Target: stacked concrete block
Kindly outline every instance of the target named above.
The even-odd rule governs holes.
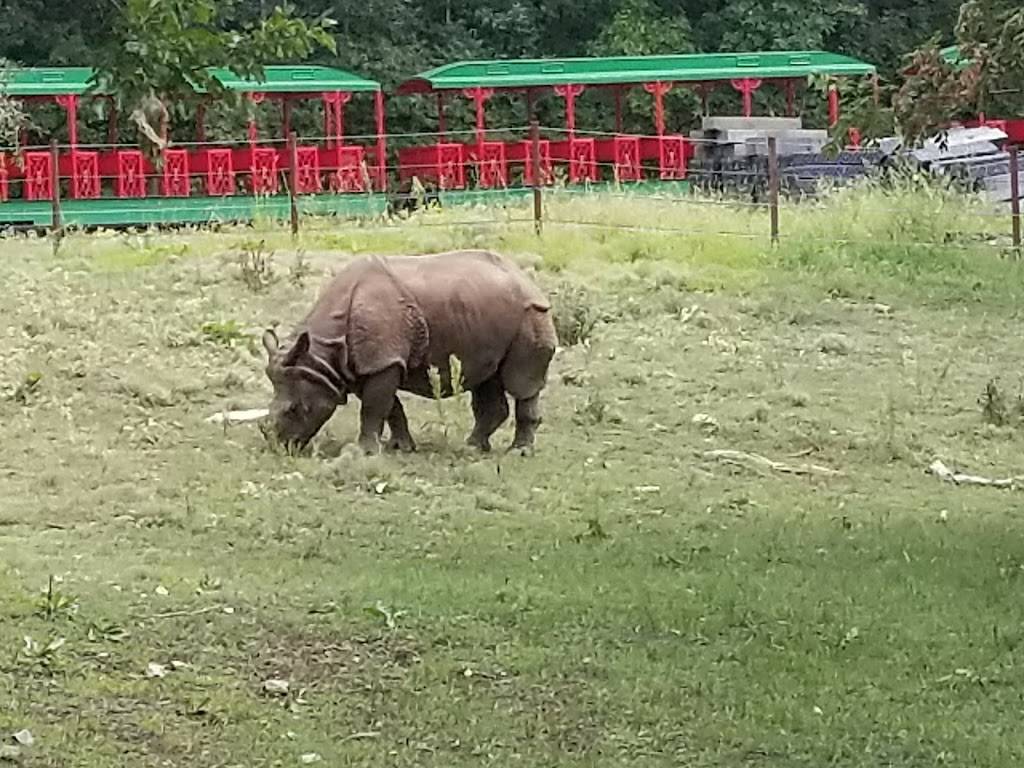
[[[779,155],[816,154],[828,141],[827,131],[803,129],[801,118],[755,117],[704,117],[701,128],[690,133],[696,144],[696,156],[698,160],[727,160],[743,158],[763,157],[767,155],[768,137],[775,137]]]

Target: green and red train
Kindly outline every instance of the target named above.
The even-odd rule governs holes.
[[[383,212],[389,192],[416,177],[452,200],[500,191],[512,195],[559,178],[571,185],[614,184],[685,184],[694,149],[688,137],[667,131],[665,95],[674,88],[693,89],[706,104],[710,93],[721,87],[737,92],[745,117],[753,114],[753,94],[766,86],[783,93],[787,114],[795,113],[795,93],[815,75],[834,79],[876,76],[874,66],[842,55],[818,51],[791,52],[460,62],[423,72],[399,84],[391,98],[430,93],[436,99],[437,131],[401,147],[389,146],[384,91],[379,83],[339,69],[304,65],[267,67],[263,81],[245,80],[224,69],[211,72],[225,88],[244,94],[259,111],[278,106],[280,135],[261,137],[255,120],[250,121],[246,137],[230,142],[207,141],[204,109],[196,110],[192,140],[166,143],[155,159],[136,144],[119,143],[113,106],[105,143],[79,143],[79,112],[84,103],[107,98],[90,90],[92,71],[86,67],[17,69],[2,87],[9,97],[22,100],[30,111],[39,102],[59,105],[66,118],[65,138],[59,146],[37,141],[0,153],[0,226],[47,227],[58,214],[63,225],[86,227],[247,221],[259,216],[288,217],[293,189],[301,213],[354,216]],[[520,95],[531,115],[540,99],[557,98],[564,107],[564,127],[545,131],[535,144],[527,134],[500,141],[487,123],[487,102],[498,93]],[[613,93],[616,129],[605,134],[576,128],[576,100],[591,89]],[[652,124],[645,136],[625,131],[623,124],[623,96],[631,89],[643,89],[652,99]],[[373,99],[373,135],[346,136],[345,107],[354,98]],[[323,114],[322,136],[298,135],[292,143],[292,109],[299,103],[316,104]],[[473,105],[474,127],[464,142],[447,130],[446,105],[453,99],[466,99]],[[839,88],[829,87],[829,121],[834,124],[839,116]]]

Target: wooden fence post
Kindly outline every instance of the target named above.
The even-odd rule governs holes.
[[[299,214],[297,202],[297,181],[298,177],[297,158],[297,139],[295,131],[290,131],[288,138],[289,180],[288,187],[290,214],[290,225],[293,238],[298,236],[299,232]]]
[[[777,150],[777,142],[775,137],[768,137],[768,159],[770,220],[771,242],[773,246],[777,245],[779,240],[779,172]]]
[[[54,138],[50,143],[51,168],[52,208],[52,230],[54,234],[59,234],[62,228],[61,196],[60,187],[59,158],[59,150],[57,142]]]
[[[531,148],[531,161],[533,181],[533,210],[535,231],[538,236],[542,233],[543,225],[542,179],[539,122],[534,117],[530,124]]]
[[[1021,230],[1020,187],[1019,158],[1019,151],[1017,145],[1010,145],[1009,152],[1010,189],[1012,240],[1016,258],[1021,258],[1022,235]]]

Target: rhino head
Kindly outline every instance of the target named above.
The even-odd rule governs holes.
[[[316,339],[316,351],[309,331],[303,331],[289,349],[282,350],[276,334],[272,329],[263,334],[263,343],[268,355],[266,373],[273,386],[274,395],[269,407],[269,422],[273,435],[280,444],[292,449],[302,449],[330,418],[338,406],[347,403],[348,386],[342,372],[347,370],[347,347],[345,338],[330,340]]]

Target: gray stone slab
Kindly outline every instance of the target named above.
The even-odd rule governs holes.
[[[709,116],[702,118],[702,130],[751,130],[760,131],[769,130],[773,131],[796,130],[802,129],[802,118],[772,117],[751,117]]]
[[[1011,187],[1009,175],[1006,176],[989,178],[984,180],[983,187],[987,198],[993,200],[1000,202],[1009,202],[1011,198]],[[1024,176],[1019,180],[1018,187],[1018,195],[1020,199],[1024,200]]]

